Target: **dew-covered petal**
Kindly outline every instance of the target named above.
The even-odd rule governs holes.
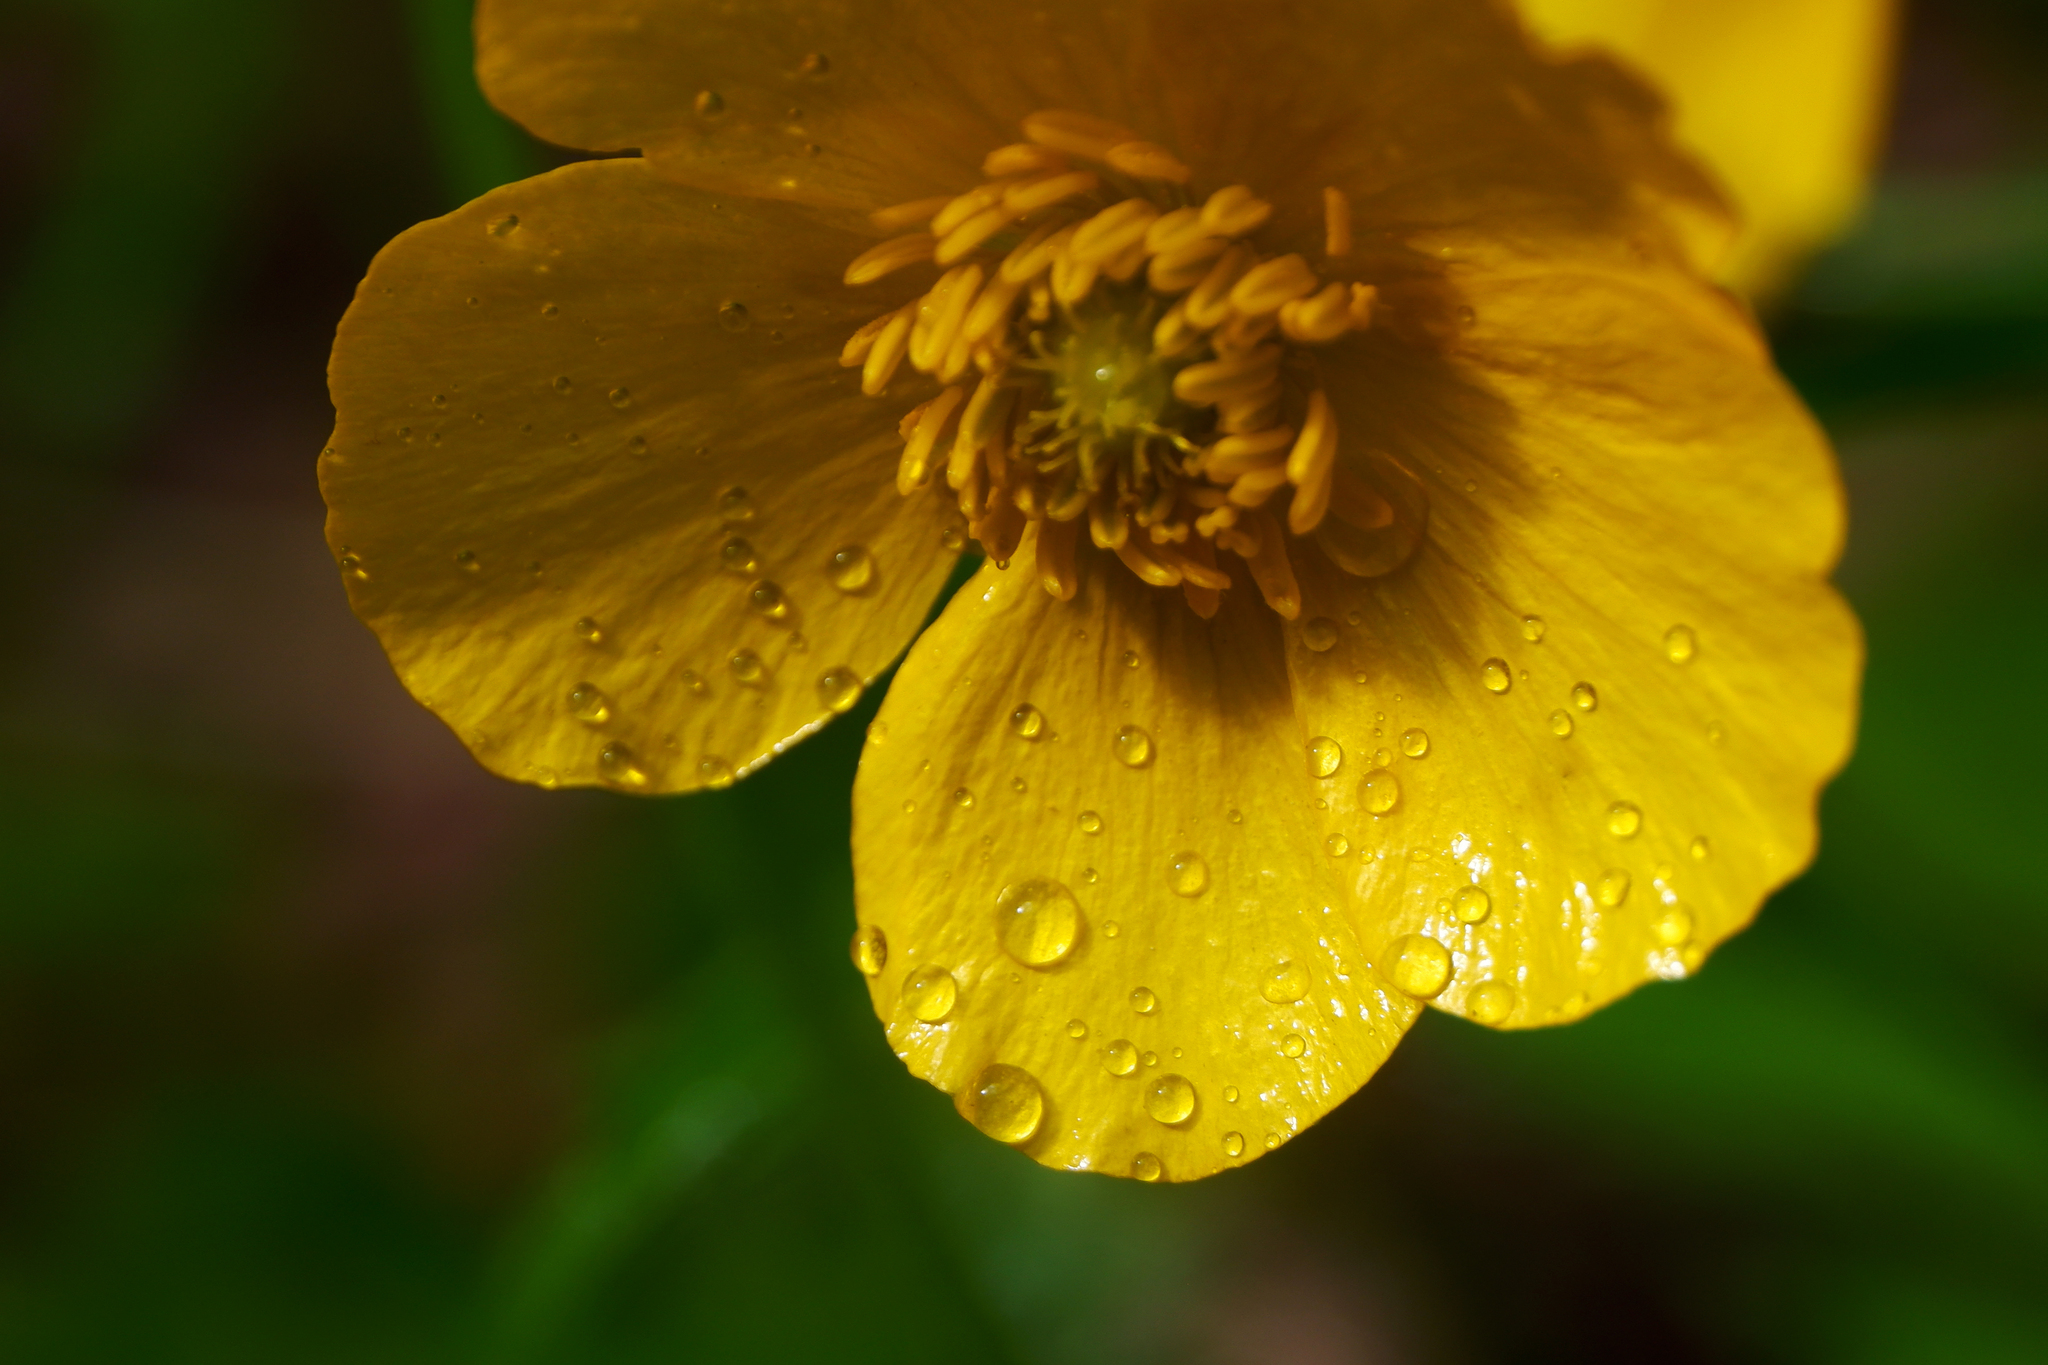
[[[674,791],[724,785],[849,705],[909,640],[956,556],[943,542],[953,513],[941,493],[904,500],[895,490],[897,407],[861,395],[858,370],[839,366],[839,345],[872,311],[837,281],[859,242],[780,205],[724,200],[662,180],[636,159],[577,164],[501,190],[402,235],[376,259],[340,329],[329,376],[339,422],[320,469],[331,541],[355,610],[380,636],[400,677],[495,773],[544,785],[605,783],[625,790]]]
[[[1817,790],[1847,756],[1862,652],[1856,622],[1825,580],[1841,543],[1841,498],[1825,440],[1770,365],[1747,323],[1707,287],[1609,263],[1551,263],[1538,270],[1504,257],[1469,263],[1456,282],[1476,314],[1441,338],[1439,348],[1361,348],[1330,388],[1353,451],[1384,451],[1414,472],[1430,499],[1428,534],[1414,560],[1384,578],[1354,578],[1317,559],[1302,568],[1303,613],[1288,654],[1305,726],[1373,759],[1386,776],[1339,790],[1346,829],[1376,847],[1355,885],[1370,950],[1414,932],[1435,936],[1453,951],[1454,971],[1437,1004],[1507,1027],[1564,1021],[1651,978],[1684,976],[1813,855]],[[1467,886],[1487,894],[1484,910],[1457,905]]]
[[[976,1080],[990,1064],[1018,1067],[1039,1081],[1045,1120],[1022,1149],[1046,1165],[1129,1175],[1142,1152],[1157,1157],[1168,1180],[1193,1179],[1258,1155],[1294,1135],[1365,1082],[1412,1020],[1417,1005],[1372,971],[1345,900],[1357,863],[1324,851],[1331,820],[1317,802],[1352,775],[1317,778],[1289,694],[1279,620],[1251,594],[1229,591],[1212,622],[1189,612],[1180,594],[1146,587],[1107,555],[1086,554],[1075,600],[1058,602],[1028,572],[982,569],[906,656],[864,755],[855,794],[855,870],[861,918],[887,932],[890,961],[869,986],[895,1051],[973,1117]],[[904,979],[935,965],[951,970],[960,987],[954,1011],[941,1024],[923,1025],[903,1002]]]

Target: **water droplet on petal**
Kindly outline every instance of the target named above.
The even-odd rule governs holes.
[[[625,409],[631,405],[631,395],[628,389],[621,387],[612,390],[608,396],[611,405],[617,409]]]
[[[1300,965],[1291,961],[1281,961],[1260,985],[1260,994],[1268,1003],[1289,1004],[1300,1001],[1307,993],[1310,982],[1307,971]]]
[[[1069,889],[1059,882],[1048,878],[1033,878],[1005,887],[995,901],[999,941],[1007,954],[1025,966],[1042,969],[1059,962],[1072,950],[1081,935],[1085,921],[1079,906]]]
[[[1467,1016],[1476,1022],[1489,1025],[1500,1023],[1513,1011],[1516,999],[1513,987],[1503,981],[1491,980],[1477,984],[1466,997],[1465,1010]]]
[[[1018,1067],[996,1062],[984,1068],[970,1089],[968,1100],[971,1121],[987,1136],[1011,1144],[1028,1141],[1037,1131],[1044,1114],[1044,1095],[1035,1077]]]
[[[1077,825],[1083,834],[1094,835],[1099,834],[1103,827],[1103,822],[1099,814],[1093,811],[1082,811],[1077,817]]]
[[[1133,1159],[1131,1169],[1132,1178],[1148,1183],[1158,1182],[1163,1176],[1163,1164],[1158,1156],[1149,1152],[1139,1152]]]
[[[1103,926],[1103,932],[1106,938],[1115,939],[1120,933],[1120,923],[1115,920],[1106,920]],[[1093,885],[1097,878],[1095,869],[1090,868],[1084,870],[1084,878]]]
[[[1042,712],[1029,702],[1019,705],[1010,715],[1009,722],[1012,732],[1020,738],[1035,741],[1042,735],[1045,727],[1045,719]]]
[[[1611,836],[1623,839],[1633,838],[1640,830],[1642,823],[1642,814],[1638,807],[1628,802],[1615,802],[1609,809],[1606,816],[1606,827]]]
[[[1724,745],[1726,738],[1725,727],[1718,721],[1710,721],[1707,725],[1705,731],[1709,743],[1717,747]]]
[[[1077,1019],[1071,1019],[1067,1025],[1066,1030],[1068,1038],[1076,1040],[1084,1040],[1088,1035],[1088,1029],[1084,1021]]]
[[[648,782],[648,776],[630,749],[623,745],[614,743],[606,746],[600,752],[598,766],[600,778],[613,785],[630,789],[644,788]]]
[[[1486,920],[1491,908],[1491,899],[1488,893],[1480,887],[1468,885],[1459,889],[1451,898],[1452,912],[1461,923],[1474,924]]]
[[[1318,778],[1327,778],[1339,771],[1343,758],[1343,749],[1338,740],[1325,736],[1317,736],[1310,741],[1307,747],[1308,767],[1311,776]]]
[[[941,545],[946,551],[957,552],[964,548],[967,537],[967,528],[964,523],[954,522],[947,525],[941,530]]]
[[[720,326],[729,333],[738,333],[746,331],[751,324],[751,316],[745,305],[739,302],[727,300],[718,306],[717,315]]]
[[[1164,1073],[1154,1078],[1147,1086],[1144,1096],[1144,1106],[1150,1117],[1163,1124],[1176,1125],[1186,1121],[1195,1109],[1196,1093],[1194,1086],[1183,1076],[1176,1073]]]
[[[1429,752],[1429,739],[1425,731],[1419,728],[1412,728],[1405,731],[1401,737],[1400,744],[1402,753],[1412,759],[1420,759]]]
[[[1360,784],[1360,800],[1366,810],[1376,816],[1385,814],[1393,810],[1398,803],[1400,796],[1399,782],[1390,770],[1377,769],[1367,775]]]
[[[1232,1131],[1224,1134],[1222,1141],[1225,1154],[1229,1159],[1236,1159],[1242,1157],[1246,1146],[1245,1140],[1242,1134],[1238,1132]]]
[[[957,984],[950,972],[936,966],[924,968],[906,977],[901,990],[902,1002],[916,1020],[929,1024],[941,1022],[952,1012],[957,999]]]
[[[843,666],[828,671],[819,678],[817,685],[819,700],[829,710],[836,713],[845,713],[857,703],[863,690],[863,684],[858,674],[852,669]]]
[[[1239,1101],[1239,1092],[1237,1086],[1225,1086],[1222,1092],[1223,1097],[1226,1103],[1235,1104]]]
[[[1596,689],[1589,683],[1581,682],[1574,685],[1571,694],[1572,702],[1580,711],[1589,713],[1597,709],[1599,703]]]
[[[568,702],[571,713],[578,720],[593,726],[602,725],[609,719],[611,713],[608,699],[595,685],[586,681],[578,684],[569,695]]]
[[[1696,635],[1691,627],[1681,624],[1672,626],[1663,639],[1666,656],[1673,664],[1688,664],[1695,656],[1697,646]]]
[[[1397,937],[1389,946],[1387,956],[1391,961],[1390,976],[1397,987],[1410,996],[1427,1000],[1439,994],[1449,982],[1452,969],[1452,959],[1447,949],[1434,938],[1417,932]]]
[[[721,567],[727,572],[742,576],[752,576],[758,568],[758,559],[754,548],[748,540],[735,536],[726,540],[720,548]]]
[[[1134,1011],[1142,1015],[1149,1015],[1155,1012],[1158,1003],[1156,995],[1151,989],[1142,986],[1134,989],[1128,997]]]
[[[1120,1077],[1129,1075],[1136,1070],[1139,1062],[1138,1050],[1132,1042],[1126,1039],[1116,1039],[1105,1047],[1102,1054],[1103,1067],[1109,1074]]]
[[[1696,861],[1704,861],[1711,855],[1711,846],[1709,840],[1704,836],[1694,838],[1689,847],[1690,856]]]
[[[1140,657],[1135,650],[1127,650],[1123,653],[1122,661],[1127,668],[1134,669],[1139,668],[1141,661]]]
[[[956,788],[952,795],[953,805],[963,810],[972,809],[975,804],[974,794],[967,787]]]
[[[1631,888],[1632,880],[1630,872],[1617,868],[1605,871],[1595,884],[1595,898],[1600,905],[1607,908],[1616,908],[1625,903]]]
[[[473,549],[456,552],[453,559],[459,568],[468,573],[476,573],[480,571],[481,566]]]
[[[1306,1051],[1306,1042],[1299,1034],[1289,1033],[1283,1037],[1280,1046],[1280,1050],[1283,1056],[1291,1059],[1298,1058],[1304,1055]]]
[[[1185,897],[1194,897],[1203,893],[1209,885],[1209,870],[1205,861],[1199,854],[1191,851],[1183,851],[1172,858],[1168,866],[1167,882],[1169,887],[1175,894]]]
[[[1481,664],[1481,682],[1487,690],[1496,694],[1506,693],[1512,685],[1512,674],[1504,660],[1497,658],[1489,658]]]
[[[1677,947],[1685,944],[1692,938],[1694,931],[1694,918],[1691,912],[1680,906],[1672,906],[1652,924],[1652,931],[1658,941],[1669,947]]]
[[[553,389],[560,394],[568,394],[574,387],[571,379],[566,376],[558,376],[553,382]]]
[[[736,779],[736,774],[730,763],[718,756],[705,756],[698,764],[697,773],[700,784],[707,789],[721,790],[731,787]]]
[[[863,545],[848,545],[836,550],[828,562],[826,571],[828,579],[837,590],[851,594],[863,591],[873,582],[875,567],[872,555]]]
[[[602,630],[594,618],[586,616],[578,619],[573,625],[574,633],[591,645],[602,641]]]
[[[759,655],[751,649],[740,649],[730,656],[729,667],[734,677],[743,684],[755,684],[761,682],[765,675],[765,667]]]
[[[1113,748],[1116,758],[1127,766],[1133,768],[1144,768],[1153,758],[1153,743],[1149,734],[1138,726],[1126,725],[1119,728],[1114,739]]]
[[[718,510],[722,520],[729,525],[741,524],[753,521],[758,513],[747,489],[733,485],[721,493],[718,504]]]
[[[769,620],[783,620],[789,613],[789,603],[780,585],[768,580],[762,580],[755,583],[749,592],[749,604],[753,611]]]
[[[1347,838],[1340,833],[1334,833],[1325,838],[1325,851],[1330,857],[1341,858],[1349,854],[1350,846]]]
[[[1314,617],[1302,626],[1302,642],[1311,651],[1320,653],[1330,650],[1338,640],[1339,628],[1334,621],[1326,617]]]
[[[869,977],[877,976],[884,970],[888,955],[886,938],[882,929],[874,925],[865,925],[858,928],[851,941],[850,953],[853,963],[862,974]]]
[[[1530,643],[1540,642],[1544,637],[1547,627],[1542,618],[1533,615],[1522,618],[1521,627],[1523,638]]]
[[[490,236],[503,237],[518,229],[520,220],[516,215],[506,215],[490,223],[487,230]]]
[[[723,98],[716,92],[709,90],[700,90],[694,98],[693,105],[696,113],[701,117],[714,117],[723,112],[725,105]]]

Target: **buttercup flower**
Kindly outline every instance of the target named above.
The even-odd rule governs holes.
[[[1475,0],[1140,0],[1027,7],[806,0],[736,7],[663,0],[484,0],[479,66],[492,99],[546,139],[640,156],[585,162],[504,189],[402,236],[377,258],[340,330],[331,375],[340,422],[321,469],[343,581],[408,686],[494,771],[519,780],[658,793],[722,787],[853,704],[910,639],[971,536],[989,558],[910,650],[870,732],[855,792],[856,960],[895,1050],[985,1132],[1052,1166],[1191,1180],[1274,1149],[1363,1084],[1427,1003],[1497,1028],[1567,1021],[1655,977],[1684,977],[1812,855],[1816,789],[1847,751],[1859,654],[1856,624],[1825,581],[1842,533],[1832,458],[1742,311],[1703,279],[1726,225],[1712,191],[1662,140],[1655,100],[1604,63],[1543,61],[1499,10]]]

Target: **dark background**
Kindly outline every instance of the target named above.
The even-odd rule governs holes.
[[[1871,653],[1861,751],[1826,799],[1822,859],[1692,984],[1651,987],[1572,1029],[1500,1036],[1430,1014],[1371,1087],[1276,1158],[1190,1188],[1054,1175],[977,1135],[891,1058],[844,952],[851,920],[845,809],[862,716],[849,717],[732,792],[659,802],[518,788],[487,777],[399,686],[346,605],[322,539],[313,463],[331,421],[322,376],[331,332],[371,254],[404,226],[557,160],[484,107],[469,76],[465,0],[13,0],[0,15],[0,1358],[10,1362],[937,1361],[1231,1365],[1481,1361],[2048,1361],[2048,796],[2048,14],[2018,0],[1923,3],[1908,15],[1889,148],[1867,217],[1772,315],[1778,355],[1838,441],[1855,511],[1843,582],[1868,624]]]

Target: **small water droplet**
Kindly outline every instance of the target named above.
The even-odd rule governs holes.
[[[1038,969],[1050,967],[1068,955],[1081,935],[1085,922],[1080,906],[1067,887],[1050,878],[1033,878],[1004,887],[995,905],[999,942],[1007,954],[1023,965]]]
[[[779,585],[769,580],[759,580],[750,588],[748,598],[751,609],[757,614],[767,619],[779,621],[787,617],[790,607],[786,595]]]
[[[1269,1131],[1266,1135],[1263,1143],[1268,1151],[1275,1150],[1281,1145],[1281,1139],[1277,1133]]]
[[[1596,689],[1589,683],[1581,682],[1574,685],[1571,694],[1573,703],[1579,711],[1589,713],[1597,709],[1599,701]]]
[[[1153,743],[1149,734],[1141,728],[1133,725],[1126,725],[1119,728],[1114,738],[1113,751],[1119,761],[1131,768],[1144,768],[1153,758]]]
[[[1203,893],[1209,885],[1209,870],[1204,858],[1192,851],[1182,851],[1174,856],[1168,864],[1167,883],[1174,894],[1184,897],[1195,897]]]
[[[1341,858],[1347,855],[1350,850],[1348,839],[1340,833],[1333,833],[1326,838],[1324,846],[1327,854],[1332,857]]]
[[[1338,640],[1339,630],[1336,622],[1326,617],[1314,617],[1302,626],[1302,642],[1311,651],[1321,653],[1330,650]]]
[[[1550,732],[1559,739],[1570,737],[1574,731],[1574,721],[1570,714],[1562,709],[1551,711],[1548,721]]]
[[[951,522],[942,529],[940,538],[943,549],[952,552],[958,552],[964,548],[967,538],[967,528],[964,522]]]
[[[1140,665],[1140,657],[1135,650],[1125,650],[1122,656],[1122,662],[1128,669],[1137,669]]]
[[[828,579],[836,589],[849,594],[859,593],[871,586],[875,575],[874,558],[866,547],[857,544],[842,547],[835,551],[828,562],[826,571]]]
[[[1343,749],[1338,741],[1327,736],[1318,736],[1310,740],[1307,748],[1308,768],[1311,776],[1317,778],[1327,778],[1338,772],[1343,760]]]
[[[1680,906],[1671,906],[1652,925],[1652,931],[1658,941],[1668,947],[1679,947],[1690,941],[1694,932],[1694,918],[1691,912]]]
[[[1609,809],[1606,816],[1606,829],[1613,837],[1624,839],[1632,838],[1640,831],[1643,815],[1638,807],[1628,802],[1615,802]]]
[[[971,1121],[985,1134],[1000,1141],[1013,1144],[1028,1141],[1037,1131],[1044,1114],[1044,1095],[1036,1079],[1024,1069],[996,1062],[984,1068],[970,1089],[968,1100]]]
[[[593,726],[602,725],[609,719],[611,714],[608,699],[594,684],[586,681],[578,684],[569,695],[568,702],[571,713],[578,720]]]
[[[648,783],[648,776],[631,750],[622,744],[613,743],[605,746],[599,753],[598,767],[600,778],[613,785],[630,789],[644,788]]]
[[[1148,1183],[1158,1182],[1163,1176],[1163,1163],[1157,1155],[1149,1152],[1139,1152],[1133,1159],[1131,1169],[1132,1178]]]
[[[1099,814],[1091,810],[1080,812],[1077,818],[1077,826],[1084,834],[1093,835],[1099,834],[1103,827],[1103,822]]]
[[[1109,1074],[1120,1077],[1129,1075],[1136,1070],[1139,1063],[1138,1050],[1132,1042],[1126,1039],[1116,1039],[1105,1047],[1102,1054],[1102,1065]]]
[[[1012,733],[1023,739],[1035,741],[1044,733],[1045,719],[1042,713],[1031,703],[1022,703],[1009,716],[1009,723]]]
[[[745,305],[739,302],[727,300],[718,306],[717,316],[720,326],[729,333],[738,333],[746,331],[751,324],[751,316]]]
[[[827,709],[835,713],[843,713],[849,710],[858,702],[863,690],[863,684],[858,674],[850,668],[842,666],[828,671],[818,679],[817,690],[820,701]]]
[[[1084,1040],[1088,1035],[1088,1029],[1084,1021],[1077,1018],[1069,1020],[1066,1028],[1067,1036],[1074,1040]]]
[[[1308,972],[1299,964],[1292,961],[1281,961],[1260,984],[1260,994],[1267,1002],[1275,1004],[1293,1004],[1304,998],[1310,985]]]
[[[941,967],[925,967],[905,978],[900,996],[905,1007],[918,1022],[933,1024],[943,1021],[952,1011],[957,999],[957,985],[951,973]]]
[[[1194,1112],[1197,1098],[1195,1088],[1187,1078],[1177,1073],[1163,1073],[1150,1081],[1146,1088],[1143,1102],[1147,1113],[1156,1121],[1170,1126],[1184,1123]]]
[[[718,511],[722,520],[730,526],[753,521],[757,514],[757,509],[748,491],[742,487],[734,486],[722,491],[718,501]]]
[[[1119,936],[1121,929],[1120,923],[1115,920],[1108,920],[1104,922],[1103,931],[1106,938],[1113,939]],[[1084,878],[1092,885],[1096,878],[1095,869],[1084,869]]]
[[[729,668],[734,677],[742,683],[751,685],[761,682],[765,676],[765,666],[759,655],[753,650],[743,648],[733,653],[728,660]]]
[[[1224,1134],[1222,1141],[1223,1149],[1227,1158],[1234,1159],[1242,1157],[1246,1146],[1245,1140],[1242,1134],[1238,1132],[1232,1131]]]
[[[454,561],[461,570],[473,574],[479,572],[481,566],[476,555],[473,550],[458,551],[454,556]]]
[[[1725,727],[1718,721],[1712,721],[1707,724],[1705,732],[1708,740],[1711,745],[1718,747],[1724,744],[1726,739]]]
[[[1491,980],[1478,984],[1467,994],[1464,1013],[1475,1022],[1489,1025],[1501,1023],[1512,1013],[1516,1002],[1515,992],[1507,982]]]
[[[1389,946],[1387,956],[1392,963],[1389,974],[1395,985],[1406,994],[1421,999],[1432,998],[1443,990],[1450,981],[1453,960],[1444,945],[1426,934],[1410,933],[1398,937]]]
[[[1595,885],[1595,899],[1602,907],[1615,908],[1625,903],[1631,889],[1632,881],[1630,873],[1624,869],[1614,868],[1602,873]]]
[[[1021,777],[1014,777],[1009,784],[1014,793],[1023,794],[1028,790],[1028,786],[1025,780]]]
[[[1149,1015],[1155,1012],[1158,1003],[1156,995],[1150,988],[1140,986],[1130,991],[1129,1000],[1136,1013],[1143,1015]]]
[[[1457,315],[1461,325],[1468,328],[1472,327],[1476,322],[1476,311],[1471,307],[1467,305],[1458,307]]]
[[[1401,737],[1400,744],[1402,753],[1412,759],[1420,759],[1428,753],[1430,741],[1425,731],[1419,728],[1412,728],[1405,731]]]
[[[700,760],[697,770],[699,782],[705,789],[722,790],[731,787],[736,779],[735,771],[729,761],[717,756],[706,756]]]
[[[865,925],[858,928],[851,941],[850,950],[851,959],[858,970],[865,976],[872,977],[879,975],[885,967],[888,955],[886,938],[881,928],[874,925]]]
[[[707,687],[703,679],[693,670],[685,669],[679,676],[679,680],[683,686],[693,694],[700,696],[706,692]]]
[[[735,536],[727,539],[720,548],[721,567],[727,572],[742,576],[752,576],[758,568],[758,559],[754,548],[747,539]]]
[[[1481,663],[1481,683],[1487,690],[1496,694],[1503,694],[1509,691],[1513,681],[1511,672],[1504,660],[1497,658],[1490,658]]]
[[[487,230],[490,235],[498,237],[508,236],[519,228],[520,221],[517,215],[506,215],[490,223]]]
[[[578,619],[573,625],[574,633],[588,643],[593,644],[600,643],[603,637],[601,628],[594,618],[586,616]]]
[[[698,91],[692,103],[696,113],[701,117],[712,118],[723,112],[725,105],[723,98],[716,92],[707,89]]]
[[[915,812],[917,808],[916,803],[914,799],[905,799],[902,803],[901,808],[905,814],[911,814]]]
[[[1695,656],[1697,645],[1696,635],[1691,627],[1682,624],[1671,627],[1664,637],[1665,653],[1670,662],[1677,664],[1688,664]]]
[[[1705,836],[1700,836],[1691,841],[1689,848],[1690,856],[1696,861],[1703,861],[1711,856],[1711,844]]]
[[[1306,1042],[1300,1035],[1291,1033],[1284,1036],[1280,1045],[1280,1050],[1283,1056],[1290,1058],[1298,1058],[1304,1055],[1306,1051]]]
[[[1360,786],[1360,800],[1365,809],[1376,816],[1386,814],[1394,809],[1400,798],[1399,782],[1389,770],[1376,769],[1364,778]]]
[[[1547,625],[1542,618],[1532,615],[1522,618],[1521,626],[1523,638],[1530,643],[1538,643],[1543,639],[1547,629]]]
[[[636,456],[645,456],[648,452],[649,446],[645,437],[641,435],[635,435],[629,440],[628,445],[629,452]]]
[[[1239,1101],[1239,1089],[1234,1085],[1223,1088],[1222,1095],[1226,1103],[1235,1104]]]
[[[953,805],[964,810],[973,808],[975,801],[974,794],[964,786],[956,789],[952,794]]]
[[[1476,924],[1486,919],[1491,909],[1491,897],[1485,890],[1476,886],[1468,885],[1459,889],[1451,899],[1452,912],[1459,921],[1466,924]]]
[[[1234,808],[1230,808],[1226,813],[1226,817],[1229,822],[1233,824],[1242,824],[1242,813]]]
[[[557,393],[566,395],[573,390],[573,382],[568,376],[559,376],[553,380],[552,386]]]

